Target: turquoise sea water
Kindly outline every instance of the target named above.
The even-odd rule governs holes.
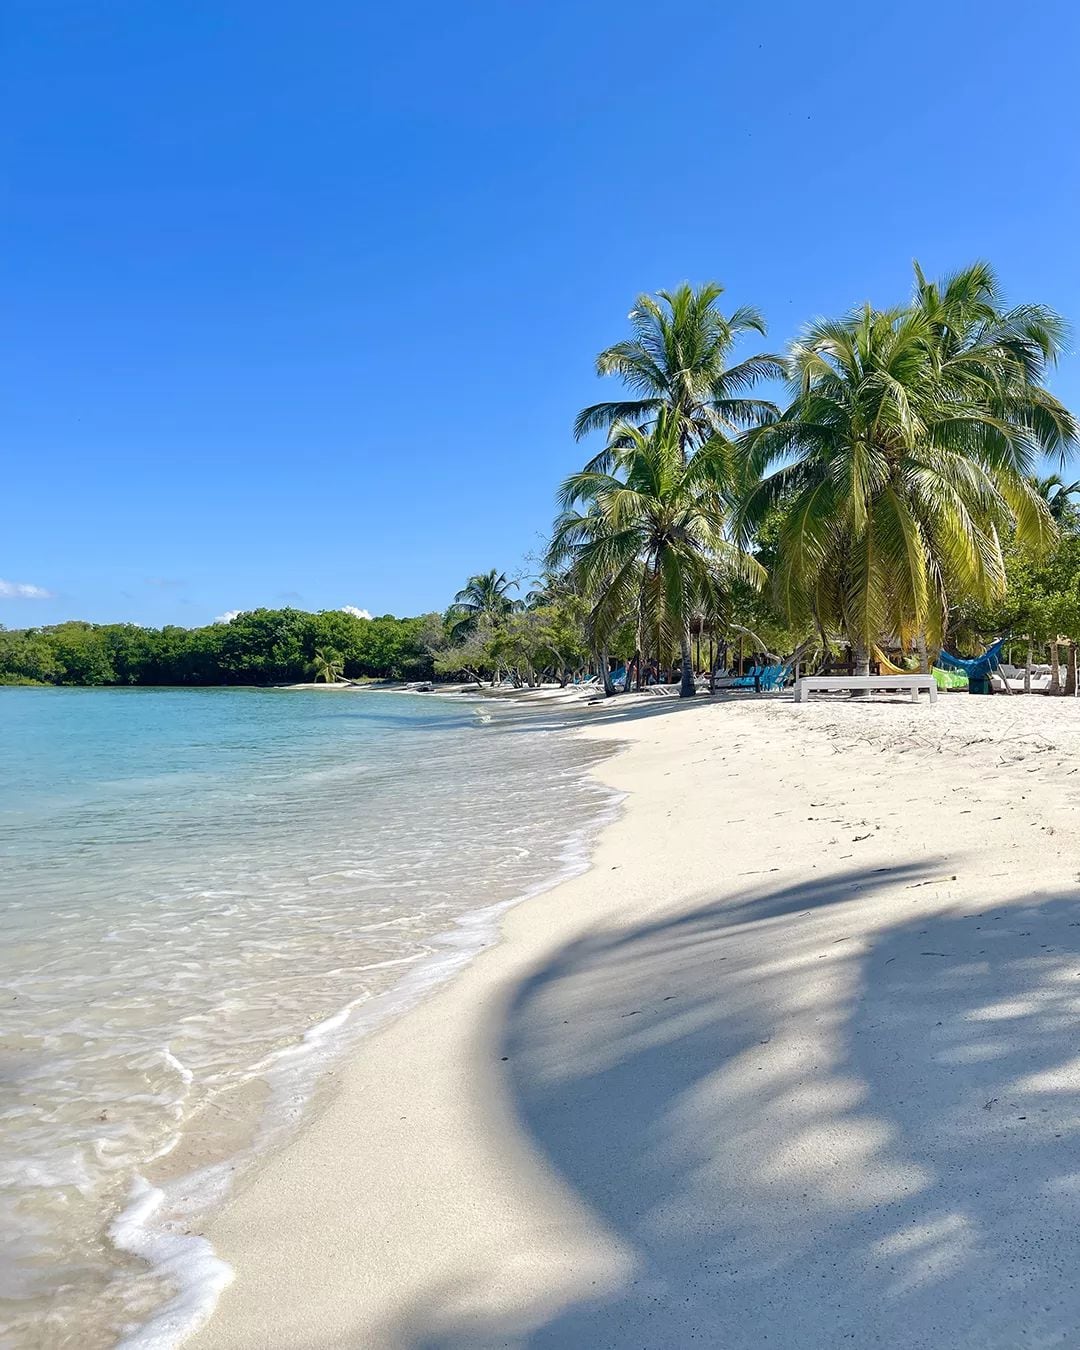
[[[17,1347],[167,1346],[206,1311],[228,1273],[198,1233],[199,1223],[247,1154],[271,1144],[304,1109],[320,1070],[366,1027],[415,998],[491,938],[496,908],[582,864],[587,843],[611,802],[583,772],[602,752],[561,732],[559,717],[490,703],[357,691],[0,689],[0,1086],[0,1343]]]

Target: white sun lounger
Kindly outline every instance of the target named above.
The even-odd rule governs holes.
[[[912,702],[918,703],[920,692],[928,692],[931,703],[937,702],[938,692],[936,684],[931,674],[907,674],[903,675],[863,676],[832,675],[804,676],[796,683],[795,701],[799,703],[808,701],[812,692],[834,692],[860,690],[875,691],[899,691],[910,692]]]

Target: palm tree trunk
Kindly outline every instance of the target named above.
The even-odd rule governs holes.
[[[919,671],[924,674],[929,672],[926,635],[925,630],[920,630],[917,639],[917,649],[919,660]]]
[[[1065,692],[1066,696],[1075,698],[1077,691],[1077,646],[1074,641],[1070,641],[1068,647],[1068,656]]]
[[[1051,676],[1049,690],[1050,695],[1060,695],[1061,689],[1059,662],[1059,645],[1055,638],[1050,643],[1050,654]]]
[[[680,698],[693,697],[696,692],[693,661],[692,643],[689,622],[683,624],[680,636],[681,668]]]
[[[647,646],[645,616],[643,605],[643,590],[639,591],[636,619],[636,630],[635,634],[637,653],[636,688],[639,692],[643,686],[642,666],[647,658]]]
[[[853,674],[860,676],[869,676],[869,649],[860,642],[853,645],[852,649],[853,667]]]
[[[1024,680],[1024,694],[1031,694],[1031,684],[1033,653],[1033,638],[1029,635],[1027,641],[1027,653]]]
[[[605,696],[613,696],[616,692],[611,678],[610,665],[607,649],[602,647],[598,658]]]

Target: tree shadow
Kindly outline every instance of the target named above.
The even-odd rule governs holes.
[[[478,1305],[464,1289],[434,1289],[401,1315],[396,1342],[426,1350],[489,1346],[611,1348],[868,1346],[999,1347],[1076,1345],[1080,1339],[1080,1290],[1073,1272],[1080,1253],[1075,1221],[1080,1190],[1080,898],[1035,897],[982,913],[936,908],[926,866],[854,870],[569,943],[519,987],[508,1011],[503,1048],[509,1088],[525,1132],[631,1259],[619,1286],[566,1308],[499,1319],[465,1311]],[[898,924],[881,913],[886,889],[917,917]]]

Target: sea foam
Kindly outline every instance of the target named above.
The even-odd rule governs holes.
[[[0,1220],[28,1255],[9,1264],[20,1316],[7,1327],[5,1345],[35,1345],[47,1323],[50,1347],[171,1346],[206,1317],[230,1273],[199,1232],[246,1160],[277,1145],[301,1117],[325,1069],[374,1025],[407,1009],[491,942],[505,907],[585,865],[590,839],[614,800],[583,774],[606,750],[532,729],[528,719],[499,706],[485,725],[451,701],[376,695],[328,700],[299,692],[117,691],[8,691],[0,703],[0,732],[26,776],[0,785],[0,858],[14,902],[0,917],[0,974],[17,998],[8,1016],[3,1067],[11,1088],[0,1124],[0,1173],[16,1184],[0,1194]],[[25,693],[38,702],[5,725],[4,716]],[[189,1156],[201,1159],[195,1170],[176,1175]],[[79,1280],[47,1275],[79,1268]]]

